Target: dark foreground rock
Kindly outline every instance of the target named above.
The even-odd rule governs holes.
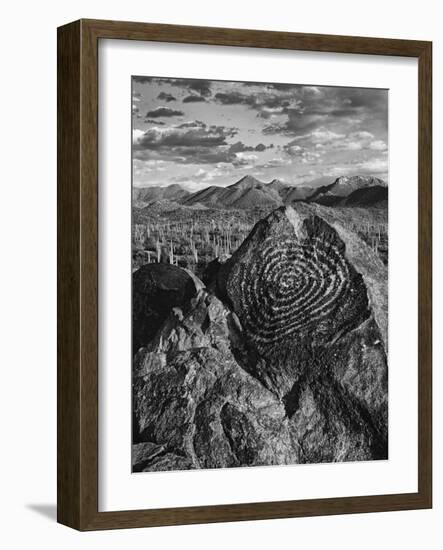
[[[194,468],[209,468],[247,465],[286,464],[298,461],[296,448],[292,444],[289,424],[283,404],[257,380],[238,365],[230,349],[230,324],[235,323],[229,310],[214,296],[201,289],[186,312],[175,310],[151,343],[137,354],[135,361],[134,398],[137,431],[134,435],[135,442],[152,442],[163,449],[164,456],[169,453],[181,456]],[[154,462],[135,458],[134,466],[145,471],[151,470]],[[168,461],[173,470],[175,463]]]
[[[168,452],[166,447],[162,445],[158,445],[148,442],[146,443],[134,444],[132,450],[132,456],[133,472],[176,470],[184,470],[192,468],[192,462],[187,458],[171,452]]]
[[[137,352],[139,348],[148,343],[156,333],[171,311],[173,307],[180,307],[189,302],[190,298],[196,294],[195,280],[187,271],[173,265],[159,263],[145,265],[133,273],[133,286],[132,290],[133,296],[133,353]]]
[[[387,458],[387,320],[386,269],[373,252],[354,234],[346,231],[331,217],[319,215],[319,207],[300,205],[296,211],[289,207],[279,209],[257,224],[245,242],[228,261],[219,267],[213,288],[217,296],[202,288],[180,306],[175,306],[151,339],[136,355],[134,361],[134,471],[142,471],[381,459]]]

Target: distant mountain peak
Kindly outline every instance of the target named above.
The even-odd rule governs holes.
[[[170,190],[174,189],[175,190],[179,190],[186,191],[186,189],[181,185],[177,183],[173,183],[175,184],[169,184],[171,185],[167,186]]]
[[[227,187],[230,188],[238,188],[255,187],[261,185],[265,185],[260,181],[256,178],[250,175],[245,175],[239,180],[235,183]]]
[[[361,188],[377,185],[386,187],[387,183],[382,179],[374,176],[364,175],[355,175],[351,176],[340,176],[334,181],[332,185],[336,186],[347,185],[352,185]]]
[[[354,175],[337,177],[333,182],[330,178],[326,185],[291,185],[275,178],[268,183],[264,183],[251,175],[245,175],[235,183],[228,186],[212,185],[191,193],[177,183],[162,187],[133,188],[133,195],[134,205],[141,207],[151,204],[153,208],[165,209],[171,206],[169,202],[195,208],[209,208],[248,209],[256,207],[262,207],[275,208],[283,204],[289,204],[293,202],[313,202],[327,206],[340,205],[365,205],[382,204],[388,201],[387,183],[380,178],[373,176]]]
[[[278,191],[289,188],[290,186],[287,184],[276,178],[275,178],[267,184],[267,186],[274,189]]]
[[[135,187],[133,189],[133,198],[134,202],[141,205],[164,199],[175,200],[183,199],[190,193],[184,189],[181,185],[177,184],[171,184],[173,185],[159,186]]]

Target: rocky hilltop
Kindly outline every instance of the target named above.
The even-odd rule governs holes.
[[[192,193],[185,190],[176,184],[164,187],[157,187],[134,189],[133,200],[136,208],[160,208],[163,201],[166,211],[169,207],[170,201],[174,201],[184,207],[203,207],[215,209],[230,209],[245,210],[261,207],[270,210],[282,205],[290,204],[294,202],[308,202],[331,206],[372,206],[387,202],[388,196],[388,189],[384,180],[371,176],[341,176],[329,184],[317,187],[307,185],[301,186],[290,185],[275,179],[268,183],[262,182],[248,174],[235,183],[226,187],[213,185]]]
[[[235,183],[226,187],[210,186],[187,197],[183,200],[183,204],[187,206],[198,204],[203,204],[207,206],[241,209],[247,208],[247,209],[259,206],[266,206],[274,208],[282,203],[279,193],[275,188],[264,183],[251,176],[245,176]]]
[[[249,236],[227,262],[217,264],[204,285],[181,268],[168,266],[168,282],[162,283],[154,263],[134,272],[135,325],[139,327],[134,348],[133,385],[133,471],[140,471],[387,459],[387,323],[386,268],[371,249],[352,232],[345,230],[329,209],[316,205],[296,204],[295,208],[282,206],[256,224]],[[165,300],[163,292],[171,288],[175,299]]]
[[[179,185],[177,184],[173,184],[163,187],[155,186],[140,188],[134,187],[132,192],[134,205],[141,207],[145,206],[151,202],[163,200],[184,200],[190,193]]]
[[[371,176],[343,176],[338,178],[331,184],[319,187],[312,192],[307,199],[310,202],[315,202],[320,204],[332,206],[336,205],[369,206],[388,199],[388,188],[386,182],[379,178]]]

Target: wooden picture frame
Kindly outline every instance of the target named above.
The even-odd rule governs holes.
[[[432,48],[431,42],[231,29],[92,20],[80,20],[58,28],[58,522],[80,530],[91,530],[266,519],[430,508],[432,504],[432,377],[431,371],[432,225],[431,215],[432,143]],[[418,370],[418,489],[416,493],[319,499],[109,512],[98,512],[98,188],[98,43],[100,39],[133,40],[343,53],[414,57],[418,59],[419,113],[419,163],[418,170],[419,192],[419,345]]]

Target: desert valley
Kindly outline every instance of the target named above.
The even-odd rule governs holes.
[[[338,177],[329,184],[317,187],[303,186],[292,186],[275,179],[265,184],[252,176],[245,176],[228,187],[210,186],[193,193],[176,184],[163,187],[133,188],[133,270],[147,263],[168,263],[189,269],[204,279],[207,266],[215,259],[226,259],[239,247],[257,222],[279,206],[291,204],[294,208],[301,204],[309,204],[312,211],[331,216],[344,226],[355,232],[379,255],[386,266],[388,258],[388,188],[383,179],[370,176]]]

